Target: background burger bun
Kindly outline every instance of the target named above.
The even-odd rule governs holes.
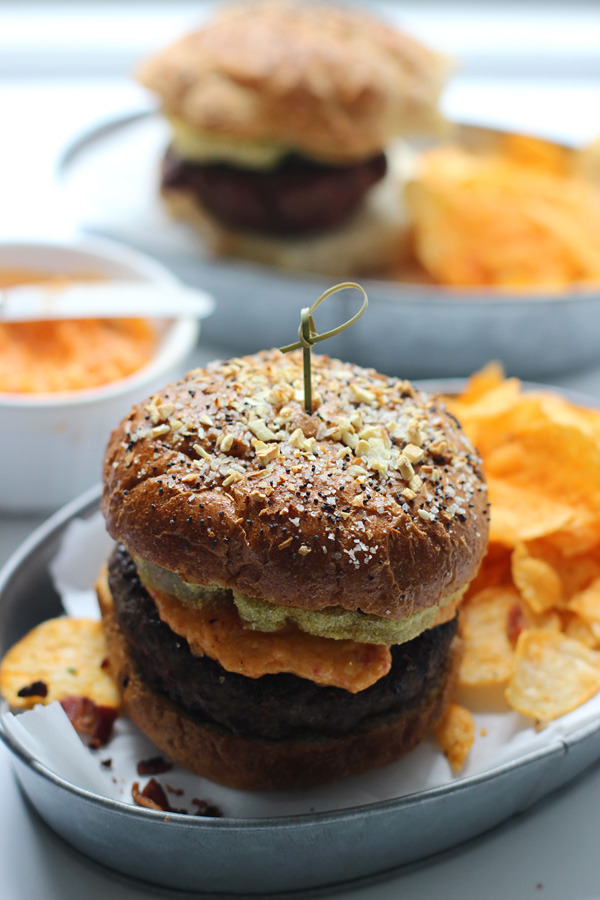
[[[141,83],[159,96],[163,111],[200,131],[245,141],[274,142],[292,151],[326,162],[348,163],[377,154],[396,136],[432,131],[441,125],[437,102],[451,67],[448,59],[387,24],[355,9],[293,0],[253,0],[223,6],[202,28],[186,35],[142,64],[137,75]]]

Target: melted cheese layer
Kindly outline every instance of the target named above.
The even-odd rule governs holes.
[[[214,163],[228,163],[252,169],[265,170],[273,169],[290,152],[290,148],[273,142],[265,141],[254,141],[229,138],[225,135],[204,131],[187,123],[182,119],[169,114],[168,118],[172,129],[172,143],[177,155],[186,160],[203,164]]]

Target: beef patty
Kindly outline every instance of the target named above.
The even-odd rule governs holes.
[[[256,679],[228,672],[212,659],[193,655],[185,639],[175,634],[160,618],[154,602],[139,579],[134,563],[123,546],[115,548],[109,562],[109,584],[115,608],[115,615],[128,647],[128,651],[147,685],[181,706],[189,717],[198,720],[211,720],[237,734],[276,740],[307,733],[340,736],[356,730],[371,717],[415,709],[434,691],[438,691],[447,677],[451,659],[450,648],[456,632],[456,619],[426,631],[413,640],[392,648],[392,666],[389,673],[370,687],[356,694],[334,687],[324,687],[291,674],[265,675]]]
[[[192,193],[200,204],[223,225],[236,229],[270,235],[291,236],[329,229],[345,221],[356,209],[370,187],[383,178],[387,167],[385,154],[379,154],[363,162],[349,166],[334,166],[317,163],[295,155],[288,155],[276,168],[265,171],[238,168],[222,163],[201,164],[184,160],[170,147],[163,160],[162,187]]]

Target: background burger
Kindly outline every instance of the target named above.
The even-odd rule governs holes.
[[[139,81],[157,95],[172,128],[172,140],[163,163],[161,192],[170,213],[197,226],[212,252],[235,255],[282,267],[340,275],[376,271],[401,260],[406,244],[407,222],[401,193],[411,165],[405,145],[391,149],[395,138],[439,129],[438,99],[449,69],[448,61],[400,31],[357,11],[320,3],[289,0],[250,0],[221,8],[204,27],[184,37],[141,65]]]
[[[456,657],[456,608],[483,555],[487,537],[487,497],[478,459],[457,423],[436,400],[415,391],[410,384],[325,357],[313,356],[314,413],[304,412],[301,355],[271,351],[198,369],[134,408],[113,433],[106,453],[102,507],[109,532],[118,543],[98,588],[111,665],[130,717],[164,752],[183,765],[218,782],[243,789],[295,787],[336,780],[396,760],[422,739],[438,721],[448,700]]]

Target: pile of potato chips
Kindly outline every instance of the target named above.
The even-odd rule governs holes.
[[[579,407],[548,391],[524,392],[518,379],[505,379],[499,366],[491,365],[471,378],[463,394],[446,402],[482,455],[491,504],[491,533],[486,558],[461,607],[460,627],[465,649],[459,674],[459,688],[484,690],[501,687],[508,707],[530,718],[538,728],[581,705],[600,690],[600,411]],[[454,768],[459,768],[471,744],[465,738],[465,713],[452,708],[437,735]]]
[[[600,283],[600,184],[597,171],[600,146],[593,145],[576,152],[546,141],[517,135],[506,135],[494,152],[472,152],[457,144],[442,145],[422,153],[414,179],[407,187],[406,198],[413,224],[415,257],[430,279],[437,283],[456,286],[492,286],[511,289],[530,288],[562,289],[573,284],[587,285]]]

